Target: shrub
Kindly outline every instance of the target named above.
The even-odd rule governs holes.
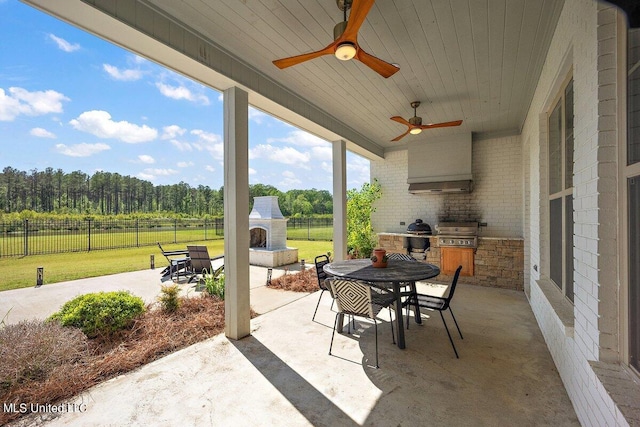
[[[107,292],[91,293],[79,296],[65,303],[59,312],[53,314],[49,319],[59,321],[64,326],[73,326],[79,328],[90,338],[100,335],[109,335],[130,325],[133,319],[144,312],[145,306],[142,298],[132,295],[126,291],[117,291],[113,292]]]
[[[380,185],[375,178],[372,183],[363,183],[361,190],[352,189],[347,192],[347,246],[352,249],[348,252],[362,258],[366,258],[370,257],[376,244],[376,235],[373,230],[371,222],[371,215],[375,210],[374,204],[376,200],[380,199],[382,193]]]
[[[161,288],[161,294],[158,298],[161,305],[163,311],[167,313],[172,313],[176,312],[180,305],[180,300],[179,296],[180,288],[174,284],[175,285],[163,286]]]
[[[0,390],[6,390],[16,384],[31,380],[43,380],[55,368],[61,365],[77,361],[87,353],[87,338],[81,331],[75,328],[66,328],[55,322],[46,322],[31,320],[5,326],[0,329]]]
[[[204,286],[204,289],[207,294],[211,296],[216,296],[222,300],[224,300],[225,281],[225,277],[223,272],[224,266],[222,266],[217,269],[213,270],[209,274],[205,269],[201,282]]]

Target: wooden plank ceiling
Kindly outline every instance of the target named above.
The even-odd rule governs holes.
[[[422,101],[417,112],[424,124],[464,119],[462,127],[428,130],[428,135],[439,136],[449,133],[471,132],[480,137],[519,133],[536,86],[546,53],[563,4],[563,0],[377,0],[365,20],[358,35],[360,46],[370,54],[400,66],[400,71],[386,80],[358,61],[340,61],[328,55],[282,70],[272,64],[273,60],[321,49],[333,41],[333,27],[344,17],[333,0],[146,0],[182,25],[192,29],[250,66],[349,125],[355,130],[386,148],[398,146],[416,137],[408,135],[397,144],[389,141],[407,129],[388,118],[398,115],[408,119],[413,116],[411,101]]]

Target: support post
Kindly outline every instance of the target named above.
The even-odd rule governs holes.
[[[248,172],[248,93],[237,87],[233,87],[224,91],[224,247],[225,269],[225,335],[231,339],[240,339],[250,334],[250,293],[249,260],[249,195]]]
[[[346,142],[342,140],[332,142],[333,154],[333,237],[334,261],[342,260],[346,259],[347,253],[347,237],[346,220],[347,216],[346,207]]]

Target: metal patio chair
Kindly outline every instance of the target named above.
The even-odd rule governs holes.
[[[314,321],[320,302],[324,292],[328,291],[332,298],[332,302],[331,307],[332,308],[335,301],[335,297],[331,288],[327,283],[328,277],[327,273],[323,271],[323,266],[329,263],[329,257],[326,255],[319,255],[314,259],[315,265],[316,273],[318,281],[318,285],[321,291],[318,300],[312,319]]]
[[[440,297],[417,293],[412,293],[407,300],[407,305],[417,305],[421,307],[433,310],[437,310],[439,312],[455,354],[457,359],[459,356],[443,315],[443,311],[449,310],[460,335],[461,339],[463,339],[460,329],[451,308],[450,304],[454,294],[459,276],[462,268],[461,264],[457,269],[449,289],[448,297]],[[409,326],[409,310],[407,307],[407,329]]]
[[[382,308],[389,308],[395,301],[395,296],[390,292],[386,292],[362,282],[346,279],[331,278],[329,282],[337,303],[338,309],[334,323],[329,353],[331,356],[332,346],[340,314],[355,317],[363,317],[373,320],[375,328],[375,337],[376,361],[375,368],[379,368],[378,357],[378,344],[377,321],[376,317]],[[389,313],[393,344],[395,344],[395,339],[393,327],[393,322],[390,309]],[[348,322],[350,334],[351,322]]]

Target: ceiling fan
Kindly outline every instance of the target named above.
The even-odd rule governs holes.
[[[339,9],[344,12],[344,21],[337,24],[334,28],[334,41],[323,49],[313,52],[276,60],[272,62],[279,68],[282,69],[325,55],[333,54],[340,60],[348,60],[355,58],[382,76],[388,78],[399,70],[399,66],[388,63],[365,52],[359,45],[357,40],[358,32],[373,4],[375,0],[336,0]],[[347,20],[347,9],[352,9],[348,21]]]
[[[462,120],[453,121],[433,124],[422,125],[422,117],[417,117],[416,110],[420,103],[419,101],[415,101],[410,104],[413,109],[414,107],[414,117],[410,118],[408,121],[403,118],[399,116],[394,116],[390,119],[402,124],[406,125],[408,128],[406,132],[391,140],[392,141],[398,141],[409,133],[414,134],[418,134],[422,132],[422,130],[436,128],[447,127],[451,127],[458,126],[462,124]]]

